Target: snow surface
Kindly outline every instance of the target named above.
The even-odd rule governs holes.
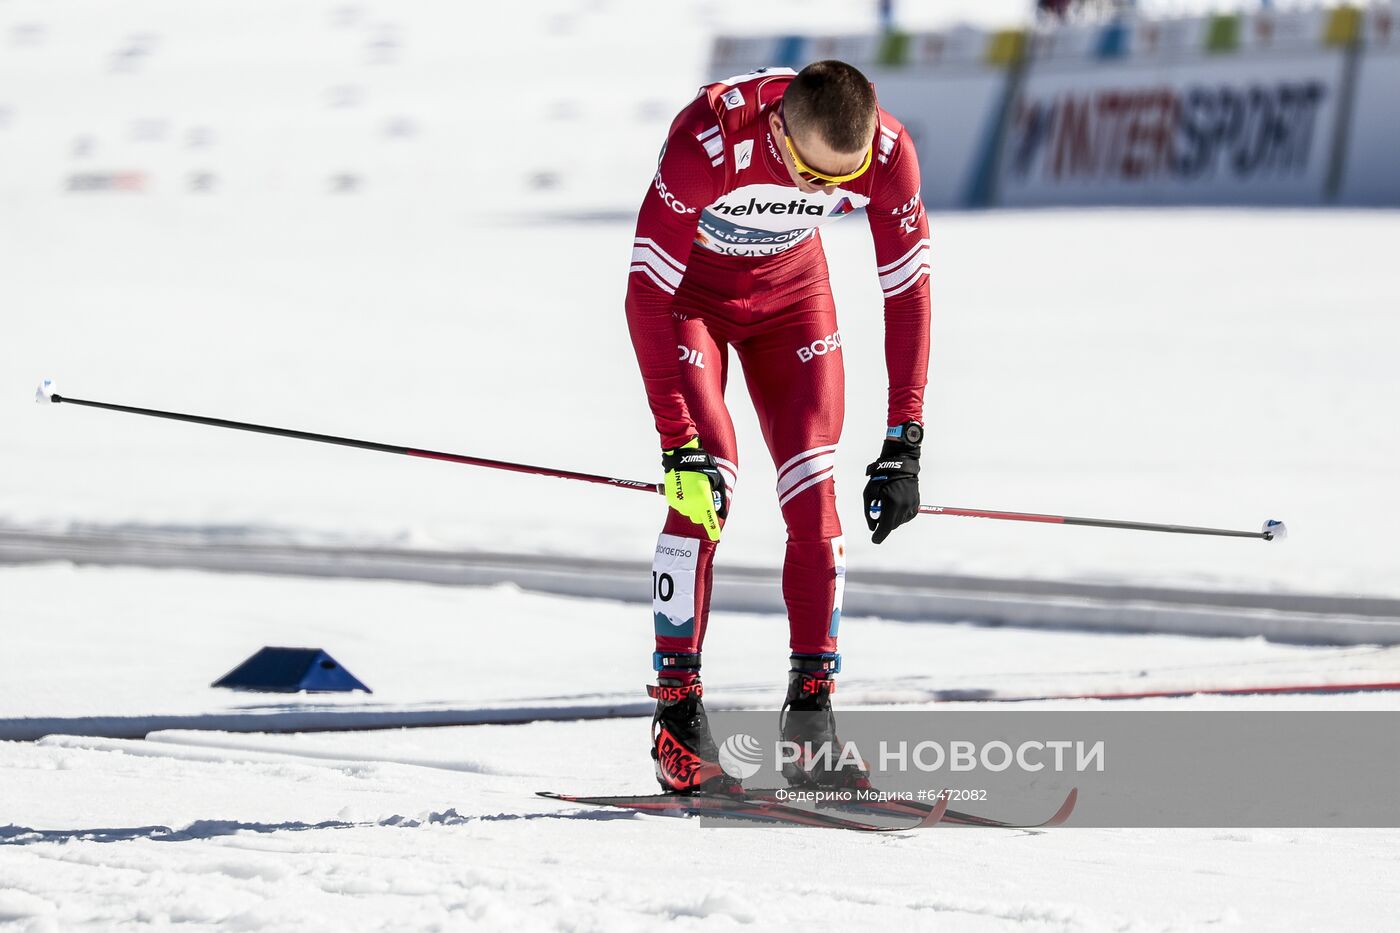
[[[806,830],[703,831],[691,821],[624,814],[538,800],[533,791],[646,792],[652,785],[645,719],[298,735],[161,732],[140,741],[57,735],[35,743],[0,742],[0,919],[29,930],[180,925],[181,929],[520,929],[787,928],[795,916],[819,916],[833,928],[1016,930],[1372,929],[1400,903],[1394,831],[1242,830],[1059,830],[1035,834],[941,829],[898,839]],[[37,713],[236,710],[256,705],[325,706],[326,697],[254,697],[205,687],[262,642],[323,646],[377,692],[337,700],[341,706],[377,709],[444,701],[463,706],[545,694],[566,702],[640,686],[648,677],[649,627],[639,607],[523,594],[507,588],[451,588],[399,583],[312,580],[59,566],[0,569],[2,719]],[[1034,685],[1068,691],[1116,677],[1139,684],[1235,682],[1346,671],[1357,677],[1395,667],[1395,649],[1317,649],[1244,640],[1035,632],[851,618],[843,624],[843,647],[851,663],[842,694],[918,684]],[[785,667],[784,622],[776,616],[718,614],[706,645],[714,697],[775,703]],[[1400,709],[1400,694],[1322,697],[1210,698],[1118,704],[1125,709]],[[582,630],[575,662],[529,650]],[[1091,701],[1060,701],[1035,708],[1094,707]]]
[[[203,714],[307,705],[381,709],[445,706],[463,709],[535,702],[637,701],[651,678],[651,615],[644,605],[523,593],[511,587],[464,588],[377,581],[333,580],[55,565],[0,568],[0,627],[7,650],[0,652],[0,718]],[[1240,687],[1305,682],[1363,682],[1399,679],[1400,647],[1308,647],[1245,639],[1207,639],[1168,635],[1110,635],[848,617],[842,621],[843,697],[907,702],[935,689],[990,689],[1031,695]],[[788,624],[780,615],[717,613],[706,640],[707,697],[712,703],[777,708],[785,685]],[[373,690],[373,695],[294,697],[237,693],[208,686],[263,645],[322,647]],[[569,651],[538,651],[540,645],[569,645]]]
[[[530,798],[529,790],[558,784],[557,760],[577,761],[576,785],[612,786],[620,769],[603,749],[637,744],[636,721],[382,733],[284,736],[157,735],[147,742],[59,738],[3,750],[8,803],[50,836],[0,828],[0,914],[37,930],[174,925],[184,929],[328,930],[333,929],[788,929],[803,916],[835,929],[1022,930],[1377,930],[1400,898],[1393,831],[1064,830],[1028,834],[941,829],[897,838],[802,830],[703,830],[689,821],[576,808]],[[472,764],[484,757],[511,774],[480,774]]]
[[[868,24],[871,6],[824,0],[772,3],[615,1],[478,4],[132,0],[121,5],[9,0],[0,9],[0,473],[0,523],[53,527],[95,521],[327,540],[646,559],[662,504],[602,489],[31,402],[40,378],[56,378],[61,393],[647,479],[657,474],[655,441],[620,313],[630,224],[667,122],[703,78],[711,35],[822,23],[835,32]],[[897,838],[791,830],[712,833],[688,821],[586,810],[532,798],[533,790],[648,790],[642,719],[340,734],[159,733],[144,742],[74,736],[0,745],[0,927],[12,929],[575,929],[856,927],[985,930],[1376,930],[1400,911],[1394,831],[937,831]],[[1394,212],[1007,212],[932,218],[938,260],[924,495],[932,503],[1248,527],[1282,517],[1294,534],[1282,545],[923,518],[877,550],[850,526],[850,567],[1400,594],[1387,517],[1398,512],[1396,404],[1400,397]],[[547,699],[560,706],[641,696],[652,636],[642,608],[485,589],[50,566],[0,569],[0,718],[246,712],[260,708],[469,709]],[[852,618],[843,625],[844,702],[913,702],[931,690],[967,686],[1042,693],[1397,677],[1394,650],[1301,648],[1244,640],[1018,631]],[[825,235],[843,324],[850,422],[838,460],[846,516],[884,424],[879,299],[862,221]],[[707,643],[707,683],[717,703],[773,704],[781,687],[787,638],[781,617],[719,613]],[[323,646],[376,690],[372,697],[249,697],[207,685],[264,643]],[[744,456],[738,501],[718,563],[775,564],[782,540],[767,463],[740,382],[730,390]],[[1142,701],[1121,708],[1396,709],[1392,695]],[[911,25],[1014,20],[1027,4],[963,0],[908,8]],[[144,192],[66,192],[75,173],[146,172]],[[578,658],[530,651],[563,639]]]

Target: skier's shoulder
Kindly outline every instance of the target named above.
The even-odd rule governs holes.
[[[719,150],[722,146],[722,140],[742,134],[761,120],[770,107],[780,100],[785,89],[795,76],[793,69],[774,67],[734,76],[702,86],[693,100],[678,116],[672,126],[672,135],[681,132],[691,133],[708,150]]]
[[[784,92],[797,74],[790,68],[770,67],[731,77],[703,86],[697,96],[697,101],[704,100],[723,132],[729,133],[748,127],[781,99]]]
[[[920,180],[918,158],[912,138],[904,124],[881,106],[877,110],[877,126],[873,141],[873,164],[867,191],[874,210],[898,213],[910,210],[918,203]]]
[[[912,155],[914,151],[914,144],[903,123],[883,107],[877,107],[877,129],[875,143],[877,160],[883,165],[907,153]]]
[[[783,92],[796,74],[788,68],[766,68],[704,85],[673,120],[659,157],[655,186],[669,209],[677,213],[696,213],[689,206],[682,210],[678,205],[706,205],[709,199],[719,196],[732,180],[725,164],[725,150],[730,140],[739,140],[734,161],[747,165],[740,155],[746,145],[751,156],[754,138],[764,122],[764,114],[781,99]]]

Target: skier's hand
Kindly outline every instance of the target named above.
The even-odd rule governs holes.
[[[664,486],[668,505],[693,522],[702,526],[711,541],[719,541],[721,529],[720,521],[727,516],[727,499],[724,481],[712,457],[701,447],[699,438],[694,438],[678,449],[663,451]]]
[[[866,522],[875,544],[881,544],[894,529],[917,517],[920,501],[918,477],[923,427],[912,421],[891,429],[883,445],[879,458],[868,467],[866,473],[870,478],[863,491]]]

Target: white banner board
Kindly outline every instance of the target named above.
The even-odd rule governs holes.
[[[994,133],[999,104],[1006,81],[1006,70],[990,68],[948,69],[934,75],[923,71],[871,69],[868,74],[875,86],[881,105],[904,123],[917,147],[922,175],[922,198],[927,209],[944,210],[964,207],[972,179]]]

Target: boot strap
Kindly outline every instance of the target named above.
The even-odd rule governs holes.
[[[699,671],[701,664],[701,652],[662,652],[658,651],[653,653],[653,669],[658,672],[677,671]]]
[[[818,672],[835,674],[841,672],[841,655],[837,653],[811,655],[801,654],[794,654],[790,656],[790,670],[797,673]]]
[[[829,695],[836,691],[837,681],[832,678],[825,678],[803,673],[795,677],[799,686],[799,694],[804,697],[824,692]]]
[[[703,685],[699,680],[695,680],[685,685],[659,684],[647,685],[647,693],[650,698],[667,703],[679,702],[691,697],[699,698],[703,696]]]

